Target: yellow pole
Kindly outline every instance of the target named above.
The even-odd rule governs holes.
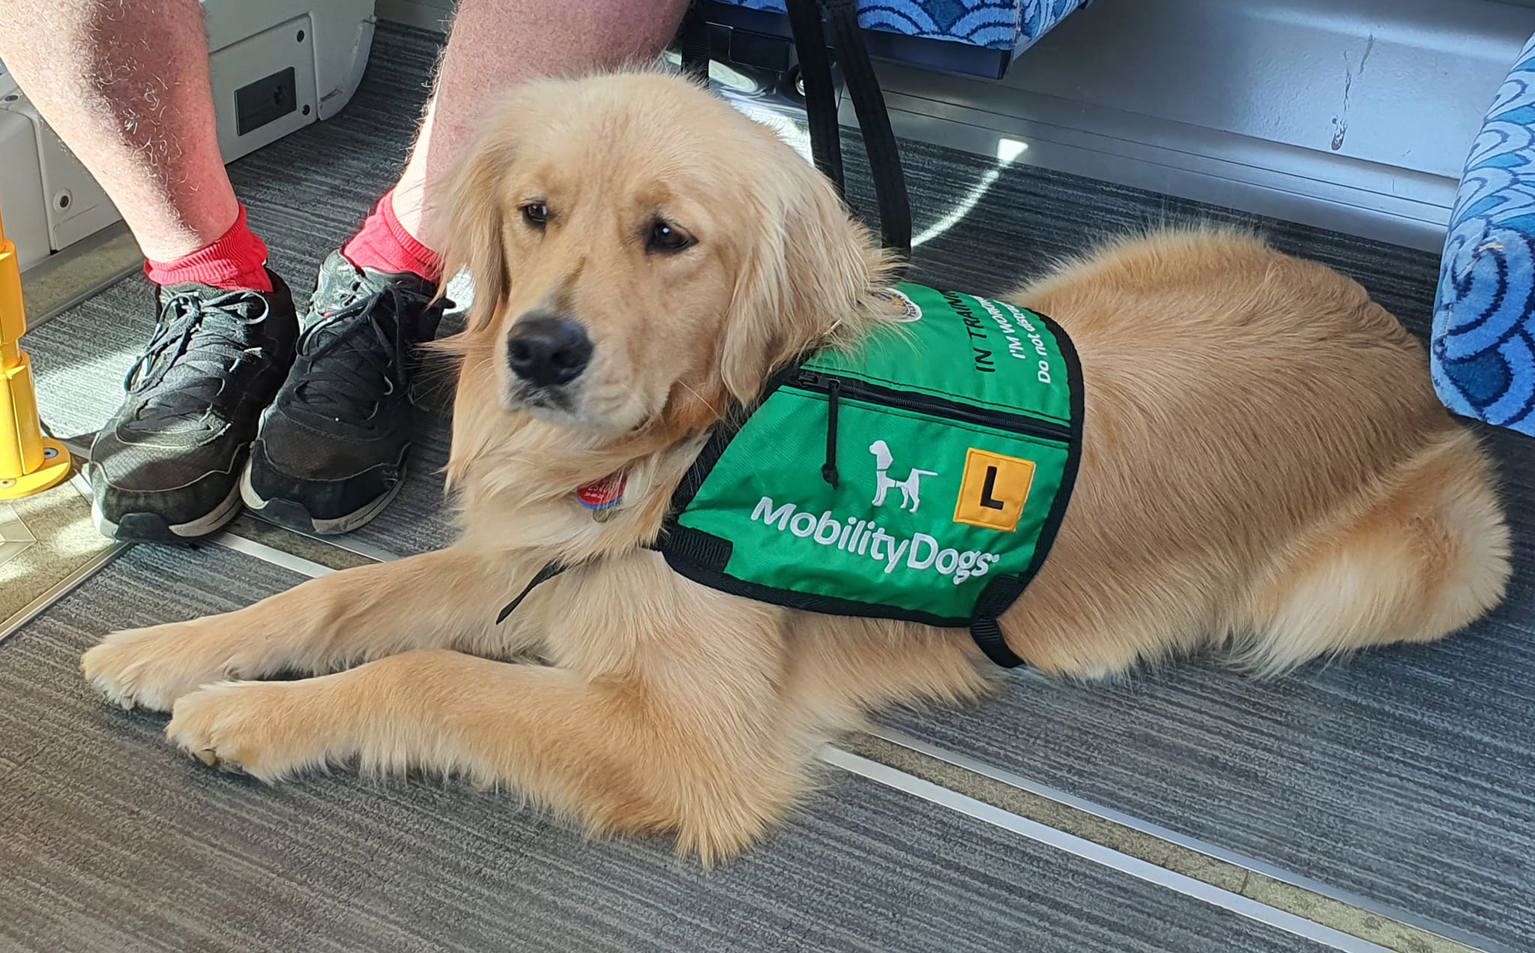
[[[0,500],[18,498],[40,492],[63,481],[70,474],[70,455],[63,445],[44,436],[39,423],[29,357],[20,347],[20,340],[26,329],[19,265],[15,247],[6,237],[0,219]]]

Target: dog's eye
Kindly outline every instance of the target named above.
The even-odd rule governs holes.
[[[522,213],[526,222],[536,228],[543,228],[548,221],[549,211],[547,204],[543,202],[534,202],[522,206]]]
[[[693,239],[679,228],[661,220],[657,220],[651,225],[647,240],[647,251],[667,253],[675,253],[693,245]]]

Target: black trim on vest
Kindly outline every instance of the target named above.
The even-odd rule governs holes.
[[[1070,393],[1070,435],[1067,458],[1062,470],[1060,484],[1050,512],[1042,529],[1029,567],[1020,575],[1000,576],[989,583],[977,601],[971,628],[972,637],[992,661],[1004,667],[1015,667],[1024,663],[1006,644],[1000,629],[999,618],[1019,597],[1038,573],[1054,543],[1074,490],[1081,455],[1084,408],[1084,394],[1080,362],[1072,340],[1054,320],[1034,311],[1055,338],[1065,365]]]
[[[734,549],[730,542],[715,535],[687,527],[675,526],[668,529],[658,547],[669,566],[680,575],[707,587],[754,600],[798,610],[845,617],[887,618],[944,628],[960,628],[969,624],[969,619],[961,617],[946,617],[899,607],[777,589],[741,580],[723,572]]]
[[[663,527],[662,539],[673,529],[685,529],[676,524],[677,517],[691,503],[726,450],[752,415],[759,408],[798,372],[800,365],[810,356],[806,355],[792,362],[772,375],[755,402],[748,406],[738,405],[730,409],[723,420],[712,428],[704,446],[673,494],[670,509]]]

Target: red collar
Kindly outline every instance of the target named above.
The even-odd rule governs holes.
[[[602,513],[616,507],[622,502],[627,480],[627,471],[619,471],[603,478],[580,486],[575,491],[576,498],[581,505],[594,513]]]

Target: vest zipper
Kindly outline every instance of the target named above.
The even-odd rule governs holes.
[[[842,383],[840,379],[832,378],[827,385],[828,408],[825,457],[821,472],[824,480],[834,489],[839,487],[839,475],[837,469],[837,439],[838,433],[839,399]]]
[[[978,408],[945,398],[908,393],[853,379],[801,369],[792,378],[791,384],[801,389],[827,393],[828,399],[827,461],[821,473],[835,487],[835,437],[839,398],[846,397],[886,406],[920,412],[937,417],[1001,429],[1024,435],[1069,442],[1074,435],[1070,427],[1011,412]]]

